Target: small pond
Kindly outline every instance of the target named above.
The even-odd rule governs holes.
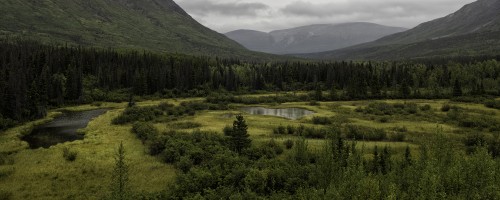
[[[104,109],[100,109],[98,110],[94,110],[78,112],[65,112],[61,115],[57,117],[52,121],[48,123],[35,127],[31,134],[27,135],[22,138],[24,141],[28,142],[31,149],[41,148],[39,147],[47,148],[56,144],[83,139],[84,135],[77,132],[80,129],[85,128],[92,119],[99,116],[103,114],[108,110]]]
[[[241,109],[243,110],[243,111],[253,115],[265,115],[283,117],[289,119],[296,120],[308,115],[314,114],[314,112],[309,110],[298,108],[293,108],[275,109],[260,107],[246,107]]]

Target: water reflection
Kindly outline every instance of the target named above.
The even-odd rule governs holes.
[[[295,120],[311,114],[315,114],[313,113],[315,112],[304,109],[298,108],[293,108],[275,109],[260,107],[244,107],[246,108],[242,108],[242,110],[250,114],[257,115],[261,115],[276,116],[283,117],[289,119]]]
[[[89,121],[96,117],[105,113],[106,111],[104,108],[99,110],[95,110],[79,112],[65,112],[61,115],[57,117],[51,122],[39,126],[34,129],[31,134],[27,135],[21,139],[29,143],[30,148],[35,149],[40,147],[47,148],[56,144],[71,141],[80,140],[85,137],[77,132],[78,129],[84,128],[88,125]]]

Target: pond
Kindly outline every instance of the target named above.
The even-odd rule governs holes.
[[[309,110],[298,108],[293,108],[275,109],[260,107],[247,107],[240,109],[243,110],[243,111],[253,115],[261,115],[276,116],[294,120],[299,119],[305,116],[309,115],[314,114],[314,112]]]
[[[80,129],[85,128],[92,119],[99,116],[103,114],[108,110],[104,109],[100,109],[98,110],[94,110],[78,112],[63,112],[63,114],[57,117],[52,121],[48,123],[38,126],[28,135],[24,136],[22,140],[27,141],[31,149],[41,148],[39,147],[47,148],[54,145],[61,143],[78,140],[82,140],[84,137],[84,135],[76,131]]]

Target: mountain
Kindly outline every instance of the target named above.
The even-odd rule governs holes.
[[[380,60],[393,59],[403,59],[420,57],[469,55],[500,54],[500,0],[479,0],[470,4],[466,5],[454,13],[438,19],[421,24],[414,28],[407,31],[387,36],[375,41],[333,51],[303,55],[300,56],[311,58],[330,59],[350,59],[359,60],[376,59]]]
[[[175,52],[192,54],[215,55],[244,55],[253,54],[240,45],[224,36],[201,25],[190,16],[172,0],[39,0],[3,0],[0,9],[0,37],[20,37],[33,39],[51,43],[67,43],[88,46],[123,49],[144,49],[159,52]]]
[[[276,54],[292,54],[309,53],[333,50],[375,40],[394,33],[405,31],[408,29],[397,27],[391,27],[370,23],[356,22],[358,23],[328,24],[321,24],[305,26],[282,30],[278,30],[267,33],[250,30],[238,30],[226,33],[225,35],[241,44],[251,50]]]

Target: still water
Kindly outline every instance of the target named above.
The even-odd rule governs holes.
[[[53,121],[39,126],[34,129],[31,134],[27,135],[22,138],[24,141],[28,142],[31,149],[41,148],[39,147],[47,148],[56,144],[83,139],[85,136],[77,132],[78,129],[84,128],[88,125],[89,121],[98,116],[103,114],[108,110],[104,109],[95,110],[78,112],[65,112],[61,115],[57,117]]]
[[[314,112],[305,109],[297,108],[272,109],[261,107],[246,107],[241,109],[243,110],[243,111],[253,115],[265,115],[283,117],[289,119],[296,120],[308,115],[314,114]]]

